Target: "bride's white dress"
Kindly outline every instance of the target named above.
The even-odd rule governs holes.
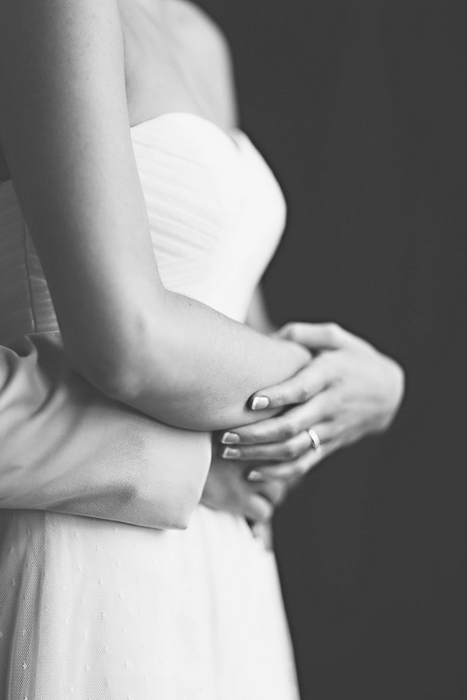
[[[186,531],[161,531],[79,517],[34,511],[6,511],[2,514],[0,577],[0,693],[2,700],[294,700],[298,697],[290,644],[273,555],[252,534],[244,519],[198,506]],[[167,114],[132,128],[134,148],[147,205],[153,242],[161,277],[166,287],[199,300],[242,322],[254,289],[277,244],[284,225],[285,207],[282,194],[267,165],[244,133],[235,130],[230,137],[213,124],[193,114]],[[10,182],[0,185],[0,342],[25,334],[58,329],[44,277]]]

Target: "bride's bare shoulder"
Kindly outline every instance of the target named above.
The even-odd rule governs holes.
[[[232,59],[229,43],[223,31],[215,21],[203,10],[188,0],[170,0],[180,42],[192,56],[197,67],[199,80],[210,102],[217,111],[221,122],[225,128],[231,128],[235,126],[237,121]]]

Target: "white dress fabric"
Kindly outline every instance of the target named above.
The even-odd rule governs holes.
[[[4,700],[294,700],[298,698],[294,666],[274,559],[242,518],[199,506],[185,531],[163,531],[62,514],[33,511],[2,511],[0,525],[0,697]],[[276,247],[284,225],[286,204],[271,171],[244,133],[235,131],[229,136],[212,123],[194,115],[171,113],[132,128],[133,145],[146,200],[156,260],[165,287],[196,299],[242,322],[254,289]],[[10,182],[0,184],[0,342],[5,343],[20,335],[57,330],[57,323],[43,273]]]

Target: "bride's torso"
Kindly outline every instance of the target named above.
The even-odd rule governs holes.
[[[252,294],[277,245],[285,223],[285,203],[280,189],[268,166],[245,134],[237,129],[226,133],[213,123],[197,115],[185,113],[169,113],[146,121],[132,128],[132,142],[147,209],[151,236],[161,280],[166,288],[198,300],[239,321],[245,320]],[[12,182],[0,183],[0,343],[5,344],[22,335],[58,330],[58,326],[48,288],[39,259],[22,214]]]
[[[70,690],[82,697],[150,697],[152,688],[165,697],[216,698],[249,697],[298,698],[273,560],[253,537],[242,518],[202,507],[197,508],[186,532],[160,531],[50,513],[12,511],[3,530],[2,607],[0,658],[0,687],[7,676],[3,669],[8,667],[15,676],[11,696],[26,697],[35,692],[37,698],[65,697]],[[151,21],[144,42],[133,41],[144,15],[128,15],[135,24],[126,26],[127,81],[133,147],[147,207],[151,235],[161,278],[166,287],[196,298],[241,321],[255,286],[277,244],[284,224],[285,204],[273,174],[247,137],[235,128],[227,57],[221,37],[195,8],[178,0],[164,0],[163,4],[178,13],[177,30],[168,43],[180,62],[158,59],[159,43],[151,47]],[[57,323],[44,275],[17,200],[12,182],[0,183],[0,342],[26,333],[56,330]],[[120,0],[123,14],[144,0]]]

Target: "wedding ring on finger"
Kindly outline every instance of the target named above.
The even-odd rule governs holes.
[[[322,444],[320,439],[316,432],[312,429],[311,428],[307,430],[307,432],[311,440],[311,443],[310,448],[315,452],[319,452],[322,448]]]

